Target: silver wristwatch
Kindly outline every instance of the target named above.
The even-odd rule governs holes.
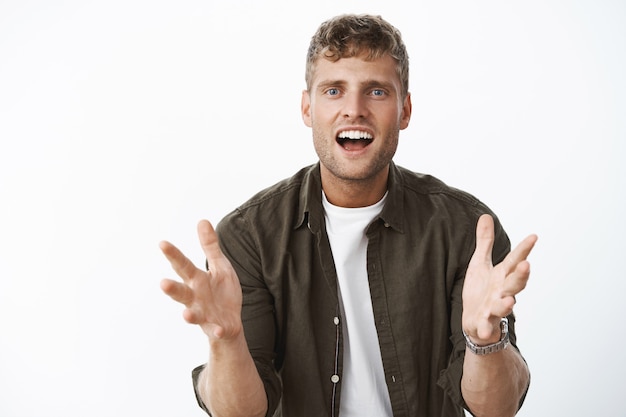
[[[507,347],[509,343],[508,320],[505,316],[500,322],[501,332],[501,337],[499,341],[490,345],[482,346],[477,345],[471,341],[468,335],[467,335],[463,329],[463,334],[465,338],[466,345],[474,354],[479,355],[485,355],[501,351]]]

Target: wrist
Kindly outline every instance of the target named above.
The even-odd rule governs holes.
[[[504,349],[508,346],[509,342],[508,323],[508,319],[505,317],[500,320],[500,332],[496,333],[499,336],[497,340],[477,341],[473,340],[463,329],[463,334],[465,338],[467,348],[473,353],[477,355],[485,355],[497,352]]]
[[[228,326],[222,326],[213,324],[203,327],[203,331],[207,336],[210,344],[225,345],[230,345],[239,343],[243,340],[245,340],[242,321],[236,318],[231,321]]]

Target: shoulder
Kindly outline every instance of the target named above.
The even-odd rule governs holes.
[[[271,204],[276,203],[280,203],[286,199],[298,199],[303,185],[309,181],[310,177],[314,175],[314,171],[317,165],[311,165],[301,169],[291,176],[280,181],[258,192],[237,208],[237,210],[249,210]]]
[[[452,239],[464,239],[469,246],[474,245],[475,230],[478,219],[482,214],[489,214],[494,219],[497,245],[495,257],[503,257],[510,249],[510,244],[507,236],[496,214],[484,203],[478,198],[469,192],[456,188],[433,176],[412,171],[401,166],[394,166],[391,171],[390,191],[394,194],[389,196],[394,203],[390,210],[390,218],[401,219],[402,227],[410,228],[417,226],[422,230],[433,228],[443,231]]]
[[[220,222],[219,227],[231,229],[235,223],[240,223],[240,227],[259,230],[265,228],[270,229],[278,227],[296,227],[306,208],[309,203],[309,196],[315,193],[311,190],[319,189],[321,195],[321,183],[319,179],[319,166],[315,164],[301,169],[291,176],[280,181],[258,192],[227,215]]]
[[[403,215],[410,216],[417,213],[422,217],[447,219],[456,222],[467,222],[472,223],[483,213],[494,214],[491,210],[473,194],[449,185],[434,176],[412,171],[403,167],[394,165],[391,171],[390,182],[390,196],[394,206],[403,211]]]
[[[446,199],[453,203],[455,202],[462,205],[474,206],[478,206],[482,205],[481,201],[469,192],[454,187],[447,184],[443,181],[431,175],[416,172],[400,166],[395,166],[395,172],[398,183],[404,190],[408,197],[427,199]]]

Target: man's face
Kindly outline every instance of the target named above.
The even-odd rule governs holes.
[[[391,57],[386,56],[372,61],[367,61],[359,57],[343,58],[333,62],[319,57],[313,74],[310,91],[304,91],[302,98],[302,113],[305,124],[312,128],[314,146],[322,164],[322,174],[328,174],[339,180],[357,181],[370,180],[380,175],[387,175],[387,168],[397,148],[399,131],[408,127],[411,111],[410,95],[402,100],[401,83],[396,71],[396,63]]]

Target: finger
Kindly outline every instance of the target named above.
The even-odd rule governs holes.
[[[208,325],[206,318],[203,312],[197,309],[193,308],[186,308],[183,312],[183,318],[187,323],[201,325]],[[210,326],[215,327],[215,324]]]
[[[488,263],[492,266],[492,252],[495,239],[494,224],[493,218],[487,214],[482,214],[478,220],[476,228],[476,248],[472,257],[472,262]]]
[[[182,283],[168,279],[163,279],[160,284],[161,289],[165,294],[169,296],[176,301],[187,306],[192,302],[193,298],[193,293],[191,289],[186,285]]]
[[[480,321],[476,329],[478,338],[482,339],[483,340],[489,340],[493,336],[494,330],[494,325],[488,320],[483,320],[481,321]]]
[[[219,246],[218,236],[210,222],[206,220],[201,220],[197,226],[200,243],[206,258],[209,270],[224,259],[224,256]]]
[[[504,281],[503,296],[514,296],[522,291],[526,286],[530,276],[530,265],[528,261],[524,260],[517,264],[515,270],[508,275]]]
[[[199,270],[193,264],[180,250],[170,243],[166,241],[162,241],[159,245],[160,249],[169,261],[175,272],[186,282],[192,278]]]
[[[517,269],[521,262],[526,261],[536,242],[538,238],[536,235],[532,234],[527,237],[521,242],[517,245],[515,249],[508,254],[505,258],[502,263],[505,266],[507,274],[511,273]]]
[[[167,279],[163,279],[160,285],[162,290],[174,300],[188,307],[183,312],[183,316],[184,320],[191,324],[203,324],[203,313],[194,308],[193,303],[194,297],[193,290],[185,284],[175,281]]]

